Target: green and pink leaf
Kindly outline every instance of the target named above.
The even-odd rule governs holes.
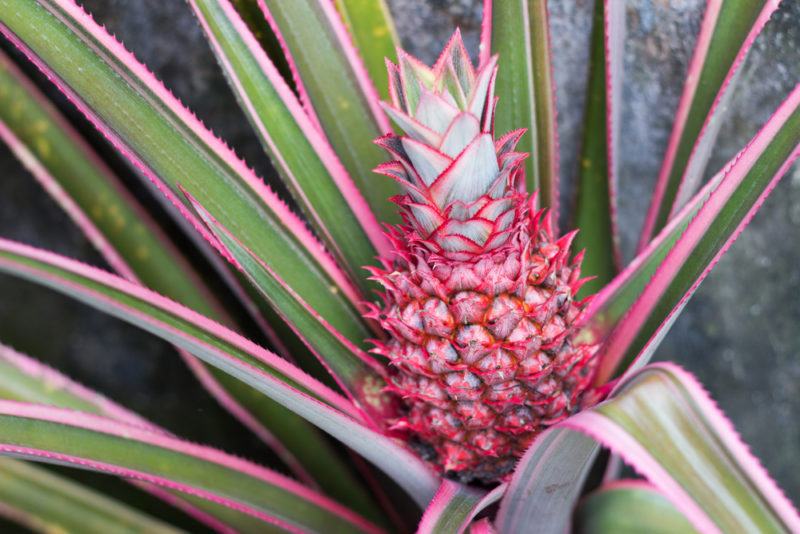
[[[723,120],[724,102],[732,95],[736,74],[757,37],[780,4],[780,0],[764,0],[749,2],[726,2],[714,0],[707,5],[674,123],[638,247],[642,250],[654,234],[658,233],[695,192],[700,181]]]
[[[338,439],[388,474],[418,502],[425,503],[433,496],[437,484],[436,477],[420,459],[390,439],[361,425],[361,412],[350,402],[282,359],[218,324],[157,294],[112,275],[56,255],[0,239],[0,270],[52,288],[142,328],[190,352],[204,361],[221,369],[266,395]]]
[[[747,225],[781,178],[800,155],[800,85],[798,85],[744,150],[727,166],[719,183],[676,241],[647,284],[599,350],[600,366],[597,377],[598,384],[607,380],[619,369],[634,361],[640,366],[647,362],[645,358],[635,358],[652,339],[661,339],[702,281]]]

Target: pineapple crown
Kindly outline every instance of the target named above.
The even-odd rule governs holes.
[[[465,49],[460,33],[457,29],[433,67],[429,67],[402,50],[398,50],[398,65],[387,60],[390,83],[391,103],[382,103],[386,112],[403,131],[403,135],[388,134],[376,140],[395,159],[378,167],[375,171],[395,179],[402,185],[405,195],[394,198],[411,232],[410,239],[421,243],[430,251],[454,260],[468,260],[496,249],[507,242],[521,219],[525,196],[516,187],[524,173],[522,162],[528,155],[513,151],[524,130],[513,131],[495,141],[493,119],[496,102],[494,89],[498,66],[496,55],[475,69]]]

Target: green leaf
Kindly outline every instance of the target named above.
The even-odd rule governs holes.
[[[724,173],[719,173],[674,217],[670,223],[614,280],[600,292],[587,308],[587,318],[578,335],[578,342],[593,344],[602,342],[621,321],[644,291],[652,277],[665,260],[677,241],[685,231],[691,221],[724,177]]]
[[[77,532],[89,534],[160,533],[176,533],[180,531],[122,503],[80,484],[24,462],[0,457],[0,506],[3,510],[2,515],[9,516],[19,523],[34,531],[43,532]]]
[[[601,488],[586,497],[577,509],[575,532],[579,534],[639,534],[645,532],[653,534],[693,534],[697,532],[683,515],[662,495],[646,483],[635,481],[620,481]]]
[[[229,230],[213,219],[203,207],[190,198],[193,208],[219,242],[219,246],[225,255],[232,257],[236,264],[246,275],[250,281],[275,308],[280,311],[283,317],[339,381],[342,388],[346,391],[379,422],[394,415],[395,402],[381,392],[385,389],[384,370],[372,357],[349,342],[338,332],[320,318],[317,313],[295,294],[271,271],[266,263],[241,244]]]
[[[567,532],[574,508],[599,451],[599,445],[587,436],[561,428],[553,427],[540,434],[523,456],[513,474],[507,491],[500,505],[496,520],[499,534],[512,534],[524,531],[528,525],[535,524],[541,532]]]
[[[587,250],[582,265],[582,275],[597,277],[582,287],[581,295],[588,295],[596,292],[610,282],[617,273],[619,248],[615,219],[616,202],[615,191],[617,156],[616,131],[619,126],[619,106],[617,101],[621,87],[621,77],[624,36],[624,2],[596,1],[595,5],[590,55],[590,67],[579,174],[575,220],[575,228],[579,230],[574,243],[575,250]]]
[[[227,372],[275,400],[341,441],[388,474],[419,503],[426,503],[435,493],[437,478],[422,460],[387,437],[360,424],[363,414],[345,399],[276,356],[220,325],[146,289],[109,274],[48,252],[0,239],[0,270],[52,288],[140,327],[190,352],[202,360]]]
[[[733,430],[732,426],[693,377],[673,364],[660,363],[643,368],[617,387],[610,399],[565,421],[564,426],[585,432],[607,445],[653,484],[701,532],[718,530],[722,532],[794,532],[800,528],[800,516]]]
[[[372,141],[390,130],[390,126],[378,103],[378,96],[337,12],[332,2],[320,2],[316,0],[258,0],[274,29],[283,38],[290,61],[295,70],[295,80],[309,112],[317,121],[355,183],[363,194],[379,221],[396,223],[400,220],[396,206],[388,199],[399,193],[399,188],[393,181],[376,175],[371,171],[385,160],[383,153]]]
[[[326,532],[378,531],[374,527],[351,512],[291,480],[268,470],[218,451],[89,414],[54,408],[0,400],[0,452],[40,461],[54,461],[106,473],[145,481],[228,507],[240,518],[235,524],[238,529],[269,528],[270,523],[280,527]]]
[[[43,364],[0,343],[0,399],[14,400],[23,402],[47,405],[99,415],[168,436],[168,432],[99,394],[72,381],[67,377]],[[230,521],[234,524],[241,521],[240,513],[233,513],[225,507],[202,499],[194,501],[195,510],[191,510],[191,516],[198,513],[211,517],[211,523]],[[191,500],[187,495],[162,489],[147,483],[132,481],[134,485],[160,499],[166,504],[185,511]],[[142,494],[130,488],[118,488],[112,488],[118,498],[135,499],[138,503]],[[108,488],[99,488],[100,491],[108,491]]]
[[[656,235],[693,194],[701,179],[722,122],[727,105],[725,101],[732,95],[736,79],[735,75],[756,38],[780,3],[763,0],[730,0],[708,4],[700,30],[673,128],[650,207],[640,245],[642,249],[652,236]]]
[[[258,0],[231,0],[231,2],[262,48],[273,61],[281,74],[287,82],[291,82],[292,76],[291,69],[282,52],[280,44],[276,36],[265,22],[262,12],[258,4]]]
[[[63,0],[0,0],[0,30],[35,59],[39,67],[59,80],[59,85],[114,143],[178,205],[181,201],[179,185],[196,197],[223,223],[237,233],[246,245],[261,257],[268,258],[271,267],[322,315],[344,334],[359,342],[369,336],[368,330],[355,305],[359,297],[343,274],[298,218],[228,149],[211,134],[140,64],[73,3]]]
[[[66,209],[109,262],[120,274],[137,279],[148,287],[216,320],[231,323],[221,306],[201,284],[199,275],[189,266],[132,196],[128,195],[112,172],[66,122],[62,116],[0,51],[0,129],[0,135],[52,196]],[[211,367],[212,376],[262,425],[259,434],[265,428],[283,444],[275,450],[291,467],[301,463],[300,473],[310,472],[323,489],[366,515],[378,508],[331,446],[313,427],[295,414],[224,372]],[[17,373],[12,381],[7,369],[0,377],[7,394],[13,389],[38,386]],[[73,404],[59,392],[39,391],[53,394],[52,404],[86,410],[86,406]]]
[[[747,225],[780,179],[800,154],[800,85],[798,85],[752,140],[726,167],[719,182],[666,255],[651,279],[597,353],[601,363],[597,373],[598,383],[606,380],[636,360],[636,365],[642,365],[682,310],[698,286]],[[646,347],[651,348],[645,357],[637,358]]]
[[[381,98],[385,100],[389,98],[389,83],[385,60],[394,56],[400,44],[390,10],[384,0],[335,0],[337,9],[345,24],[372,80]]]
[[[374,263],[378,244],[388,250],[388,243],[377,221],[325,138],[317,129],[285,82],[228,0],[194,0],[191,4],[200,21],[230,85],[274,166],[319,235],[365,293],[369,289],[363,267]]]
[[[543,207],[550,208],[557,220],[559,187],[558,164],[558,146],[555,102],[549,38],[548,13],[546,0],[491,0],[484,3],[484,22],[481,49],[483,63],[488,59],[489,51],[500,56],[500,66],[496,80],[495,95],[499,97],[499,102],[495,115],[495,129],[500,135],[523,127],[528,131],[519,142],[519,151],[531,153],[526,164],[526,184],[528,192],[539,191],[539,200]]]

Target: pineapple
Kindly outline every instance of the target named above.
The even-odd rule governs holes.
[[[406,194],[395,198],[405,223],[389,230],[397,257],[384,259],[382,269],[372,269],[373,277],[384,286],[383,308],[373,307],[370,313],[387,332],[389,341],[376,344],[375,352],[388,359],[392,373],[389,387],[403,399],[404,413],[393,423],[440,470],[463,481],[493,482],[506,476],[540,430],[573,414],[592,381],[593,347],[573,344],[571,326],[580,318],[586,303],[574,300],[580,285],[580,254],[571,260],[569,251],[574,232],[555,240],[548,212],[535,209],[535,197],[523,193],[525,154],[513,151],[524,130],[512,131],[495,140],[492,117],[497,101],[492,95],[497,71],[497,56],[475,70],[457,31],[432,69],[400,50],[398,65],[388,63],[392,104],[384,103],[385,110],[404,131],[404,135],[389,134],[376,141],[394,158],[375,170],[400,182]]]

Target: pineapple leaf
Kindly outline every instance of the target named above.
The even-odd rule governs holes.
[[[654,235],[658,233],[694,193],[702,177],[723,119],[722,115],[727,107],[724,102],[733,94],[737,71],[757,37],[781,2],[770,0],[759,0],[747,2],[708,2],[673,127],[640,240],[639,249],[643,249]]]
[[[585,285],[582,291],[583,295],[592,294],[610,282],[617,273],[619,261],[619,247],[616,223],[616,183],[617,177],[620,104],[619,100],[622,89],[622,68],[625,27],[625,2],[598,0],[595,4],[590,56],[590,68],[579,174],[575,219],[575,228],[579,230],[574,243],[576,250],[586,249],[582,269],[583,275],[596,277]]]
[[[42,468],[9,458],[0,458],[0,500],[2,507],[0,514],[10,517],[34,531],[45,532],[80,532],[88,534],[107,534],[133,532],[146,532],[156,534],[176,533],[180,531],[142,512],[65,477],[54,474]]]
[[[339,328],[360,330],[362,340],[368,333],[355,304],[360,297],[345,275],[301,221],[222,142],[217,139],[190,113],[129,53],[73,2],[65,0],[0,0],[0,30],[42,70],[57,82],[58,86],[113,144],[156,184],[171,202],[197,227],[202,224],[192,217],[178,190],[178,183],[201,201],[222,223],[237,230],[237,235],[255,252],[269,259],[271,267],[329,321]]]
[[[190,197],[193,208],[213,235],[218,249],[236,265],[271,304],[330,372],[342,388],[361,406],[378,417],[386,417],[389,411],[382,408],[380,391],[386,386],[383,376],[386,371],[370,356],[327,323],[279,278],[263,260],[244,247],[230,231],[209,215],[205,209]]]
[[[648,245],[617,277],[593,298],[587,308],[583,323],[576,326],[580,329],[578,339],[590,344],[600,343],[617,326],[646,287],[652,277],[689,224],[723,178],[725,173],[720,172],[705,185],[695,196]]]
[[[152,423],[101,395],[71,380],[57,371],[27,356],[15,351],[6,345],[0,344],[0,398],[25,402],[50,405],[68,409],[92,413],[157,432],[168,433]]]
[[[147,482],[206,500],[235,512],[227,514],[229,518],[238,517],[234,527],[244,531],[257,528],[261,521],[280,527],[335,532],[351,532],[355,529],[378,533],[377,528],[350,511],[294,481],[267,469],[208,447],[192,444],[176,438],[91,414],[6,400],[0,402],[0,454],[11,455],[33,460],[60,463]]]
[[[693,377],[673,364],[660,363],[650,365],[636,372],[619,384],[609,400],[573,416],[559,425],[589,435],[610,448],[650,481],[699,531],[795,532],[800,528],[800,516],[738,436],[729,422]]]
[[[390,130],[389,122],[379,104],[379,97],[332,1],[298,0],[288,2],[280,0],[258,0],[267,19],[284,44],[284,50],[294,68],[296,84],[309,114],[317,122],[380,222],[400,222],[396,207],[389,199],[399,191],[394,182],[377,177],[371,171],[385,160],[380,150],[372,141]]]
[[[122,185],[107,167],[29,80],[0,51],[0,119],[0,136],[46,190],[72,218],[117,273],[131,280],[138,281],[210,317],[229,321],[221,307],[200,284],[198,275],[194,273],[138,203],[122,189]],[[288,450],[272,436],[263,423],[281,428],[280,419],[296,419],[291,432],[284,433],[286,438],[311,439],[315,431],[303,433],[297,417],[274,403],[258,398],[259,405],[254,407],[265,416],[262,424],[237,402],[254,398],[250,388],[216,370],[210,372],[193,361],[189,366],[224,406],[257,434],[273,445],[288,464],[298,468],[298,475],[308,477]],[[222,390],[218,380],[226,384]]]
[[[363,266],[373,263],[377,253],[387,255],[388,242],[368,205],[324,137],[308,117],[297,99],[228,0],[192,0],[191,4],[243,110],[248,117],[263,146],[281,177],[325,243],[364,291],[368,289]]]
[[[495,128],[499,136],[518,128],[526,128],[527,132],[520,141],[519,150],[533,155],[526,163],[526,186],[529,193],[539,190],[538,198],[543,206],[551,209],[554,221],[558,221],[559,201],[559,161],[554,82],[552,72],[547,4],[546,0],[485,0],[480,50],[481,64],[485,64],[492,54],[499,54],[502,59],[496,82],[495,95],[500,98],[495,117]]]
[[[534,524],[540,532],[567,532],[573,511],[590,470],[599,450],[598,444],[584,435],[556,427],[547,430],[539,435],[520,461],[514,473],[505,496],[501,502],[496,522],[499,534],[510,534],[524,531]]]
[[[97,393],[71,380],[57,371],[0,343],[0,399],[48,405],[95,414],[141,428],[154,433],[169,435],[167,431]],[[169,505],[174,506],[212,527],[216,526],[222,518],[218,518],[220,507],[204,500],[198,500],[193,504],[187,501],[188,496],[141,481],[130,481],[134,485],[160,499]],[[118,497],[122,488],[114,488]]]
[[[78,384],[56,371],[37,361],[0,344],[0,398],[47,405],[93,413],[112,419],[164,434],[170,433],[97,393]],[[294,470],[295,475],[309,487],[319,486],[327,493],[369,519],[382,520],[375,505],[329,445],[317,435],[308,431],[308,423],[293,414],[291,418],[275,421],[271,427],[278,426],[283,433],[295,432],[295,437],[290,439],[293,453],[303,459],[321,477],[318,483],[309,477],[302,465],[295,466],[293,457],[284,450],[282,444],[269,442],[282,460]],[[218,515],[221,510],[207,501],[199,500],[194,507],[186,501],[186,496],[176,494],[149,484],[133,482],[137,486],[170,504],[185,510],[191,515],[211,524],[217,521],[213,516]],[[271,401],[251,388],[248,388],[264,406],[258,415],[266,415],[273,411]],[[341,477],[341,480],[330,480],[324,477]],[[259,407],[257,403],[253,402],[255,408]],[[294,421],[299,418],[300,425]]]
[[[67,212],[118,274],[141,283],[209,317],[230,325],[232,321],[208,291],[201,285],[200,278],[183,259],[133,197],[125,193],[120,182],[35,86],[0,51],[0,136],[50,194]],[[328,442],[321,440],[318,431],[300,417],[229,375],[213,367],[206,367],[187,353],[181,352],[190,368],[219,402],[275,451],[300,479],[310,484],[319,483],[324,490],[367,516],[376,509],[369,496]]]
[[[658,344],[701,282],[747,225],[780,179],[800,154],[800,83],[751,141],[724,170],[719,183],[700,208],[661,262],[644,289],[636,298],[599,350],[600,365],[597,376],[598,384],[608,379],[618,370],[627,368],[629,364],[642,366],[650,356],[639,354],[652,341]]]
[[[385,64],[385,58],[392,57],[400,43],[389,8],[384,0],[335,0],[337,9],[370,76],[380,96],[384,100],[389,99],[389,81]]]
[[[341,441],[388,474],[420,504],[426,504],[435,492],[437,481],[435,476],[420,459],[388,438],[360,424],[361,414],[350,402],[271,353],[218,324],[182,306],[120,278],[57,255],[0,239],[0,270],[52,288],[140,327],[190,352],[202,360],[223,370],[275,400]]]
[[[458,483],[454,481],[444,479],[433,499],[427,508],[417,529],[417,534],[434,534],[455,532],[459,533],[464,532],[474,518],[483,510],[498,501],[506,490],[506,484],[501,484],[488,492],[481,491]]]
[[[640,480],[621,480],[607,484],[585,497],[576,510],[575,524],[575,534],[634,534],[644,532],[655,534],[696,534],[690,523],[661,493],[648,483]]]

